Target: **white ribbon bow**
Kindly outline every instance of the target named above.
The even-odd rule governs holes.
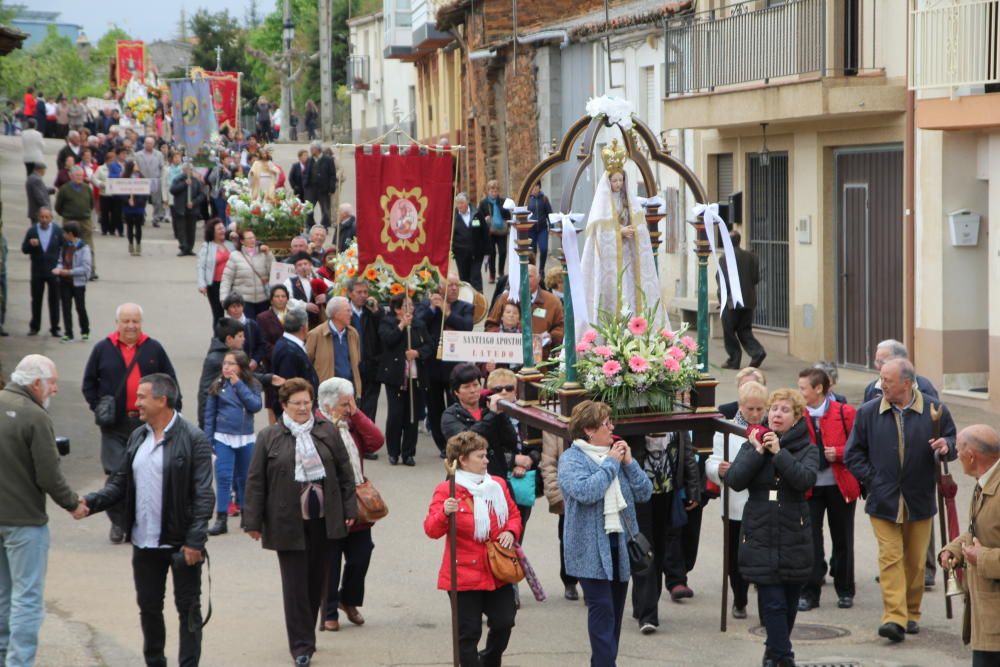
[[[733,302],[736,307],[743,306],[743,298],[734,251],[729,232],[724,220],[718,214],[718,203],[698,204],[694,206],[693,211],[696,216],[702,215],[704,219],[706,232],[711,253],[716,255],[715,234],[715,227],[718,226],[723,245],[723,253],[725,258],[729,282],[733,295]],[[721,263],[717,261],[717,278],[721,294],[720,313],[729,305],[728,293]]]
[[[517,233],[515,229],[511,228],[508,233],[507,264],[508,283],[507,292],[507,302],[517,304],[520,302],[520,260],[516,250],[516,241]]]
[[[567,271],[567,279],[572,301],[576,340],[569,343],[575,344],[589,327],[589,315],[587,309],[585,289],[581,266],[575,221],[581,219],[582,215],[573,213],[565,214],[552,214],[549,220],[562,221],[562,249],[565,256]]]

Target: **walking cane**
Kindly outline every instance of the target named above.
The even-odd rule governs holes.
[[[458,634],[457,581],[457,535],[456,512],[448,516],[449,530],[448,536],[450,557],[450,577],[449,595],[451,606],[451,621],[453,652],[453,667],[460,667],[459,641]],[[456,486],[455,475],[457,468],[457,460],[451,462],[445,461],[445,466],[448,476],[450,497],[454,498],[456,494]]]
[[[729,512],[729,484],[722,483],[723,517],[723,564],[720,629],[723,633],[727,631],[728,583],[728,574],[731,566],[730,559],[730,541],[732,537],[730,533]],[[724,433],[723,461],[729,463],[729,433]]]
[[[947,542],[946,508],[942,485],[945,478],[950,479],[946,460],[942,459],[936,467],[936,488],[937,494],[939,526],[942,548]],[[930,407],[930,413],[932,424],[932,440],[936,440],[941,437],[941,422],[942,410],[933,403]],[[951,598],[948,594],[948,572],[941,568],[943,578],[945,583],[944,587],[946,618],[952,620],[953,614]],[[933,529],[930,540],[932,548],[934,544]]]

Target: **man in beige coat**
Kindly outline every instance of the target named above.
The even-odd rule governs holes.
[[[360,368],[360,336],[356,329],[350,325],[352,310],[347,297],[338,296],[332,298],[327,305],[328,320],[312,329],[309,333],[305,343],[307,355],[312,363],[321,382],[332,377],[339,377],[354,383],[356,398],[360,398],[362,390]]]
[[[968,530],[944,547],[939,556],[939,563],[947,570],[960,565],[965,567],[965,583],[968,593],[963,621],[963,641],[973,648],[972,667],[994,667],[1000,664],[1000,492],[1000,438],[995,430],[989,426],[980,424],[967,427],[957,435],[957,454],[965,473],[977,479],[970,507]]]

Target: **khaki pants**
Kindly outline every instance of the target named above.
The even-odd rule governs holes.
[[[907,521],[901,524],[870,516],[873,529],[879,548],[880,584],[884,607],[882,623],[895,623],[905,628],[908,621],[920,621],[920,609],[924,588],[925,559],[932,528],[932,518],[916,521]]]

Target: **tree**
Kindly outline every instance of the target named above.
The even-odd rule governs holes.
[[[293,60],[293,68],[297,68],[304,58],[311,56],[318,48],[317,4],[315,0],[292,0],[292,14],[296,34],[293,44],[293,50],[298,52]],[[283,47],[283,18],[280,8],[265,17],[257,29],[251,31],[248,36],[248,44],[262,52],[272,54],[281,54]],[[307,99],[319,100],[319,68],[316,60],[306,63],[304,70],[294,85],[295,106],[301,110]],[[248,63],[254,79],[260,87],[258,91],[274,101],[280,99],[280,75],[264,61],[254,58]]]
[[[28,86],[34,86],[54,99],[60,94],[68,96],[82,96],[96,93],[100,84],[93,68],[89,62],[84,61],[75,45],[69,38],[58,35],[55,26],[49,26],[46,37],[30,50],[16,50],[0,60],[0,90],[9,97],[20,96]]]
[[[192,64],[211,71],[216,69],[216,46],[221,47],[221,68],[225,71],[243,72],[245,76],[242,82],[242,102],[245,107],[250,100],[255,100],[258,95],[256,81],[253,76],[247,76],[251,70],[246,56],[247,34],[236,18],[230,14],[228,10],[213,13],[200,8],[190,19],[189,26],[196,41],[192,52]]]
[[[97,42],[95,46],[91,49],[89,57],[90,61],[94,66],[103,68],[103,72],[106,74],[109,60],[117,55],[117,41],[122,40],[128,40],[132,39],[130,35],[118,26],[113,24],[108,30]]]
[[[261,23],[259,8],[257,0],[250,0],[244,17],[246,28],[251,29],[257,28]]]

